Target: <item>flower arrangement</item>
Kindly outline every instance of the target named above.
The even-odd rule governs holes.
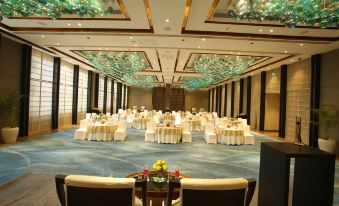
[[[158,160],[154,163],[153,168],[153,169],[157,171],[158,172],[166,172],[167,170],[167,163],[163,160]]]

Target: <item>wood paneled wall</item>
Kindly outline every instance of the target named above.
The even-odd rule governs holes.
[[[305,60],[288,65],[287,76],[287,98],[286,121],[286,138],[290,140],[294,140],[295,136],[296,120],[296,116],[300,116],[302,122],[301,131],[301,135],[303,143],[308,144],[309,142],[309,131],[310,109],[310,98],[311,76],[311,63],[309,58]]]
[[[238,80],[236,81],[235,82],[234,97],[234,113],[233,113],[234,115],[233,116],[235,117],[239,115],[239,109],[240,93],[240,81]]]
[[[185,90],[181,88],[171,88],[170,105],[170,109],[173,111],[184,111],[185,109]]]
[[[252,77],[252,86],[251,105],[251,125],[251,129],[253,129],[258,130],[260,121],[259,119],[260,105],[260,87],[261,89],[260,80],[260,74],[259,74]]]

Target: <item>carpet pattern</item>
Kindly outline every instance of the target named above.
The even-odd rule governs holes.
[[[255,138],[255,145],[245,145],[235,146],[206,144],[203,139],[203,132],[193,132],[193,143],[169,144],[160,144],[148,142],[144,142],[144,130],[128,129],[128,136],[125,142],[74,141],[73,137],[74,133],[74,129],[70,129],[62,132],[58,132],[43,136],[39,138],[9,146],[0,147],[0,186],[20,176],[27,174],[56,175],[54,174],[76,174],[106,176],[123,177],[129,174],[143,169],[144,165],[149,165],[149,169],[157,159],[162,159],[168,162],[169,171],[173,171],[175,167],[179,167],[181,172],[192,177],[201,178],[230,178],[234,177],[255,178],[258,180],[260,155],[260,143],[266,141],[277,141],[254,132]],[[335,194],[339,194],[339,168],[337,163],[336,168],[336,177]],[[339,204],[339,195],[335,195],[334,203]]]

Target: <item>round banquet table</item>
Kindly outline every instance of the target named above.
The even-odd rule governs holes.
[[[153,119],[151,118],[143,118],[139,117],[141,118],[135,118],[132,124],[132,126],[133,128],[145,130],[147,127],[147,123]]]
[[[170,126],[156,126],[155,129],[155,141],[157,141],[159,143],[164,143],[175,144],[181,141],[182,133],[182,127]]]
[[[190,120],[187,120],[185,121],[189,123],[189,130],[192,131],[201,131],[201,123],[200,119],[195,120],[194,119]]]
[[[114,139],[114,134],[118,127],[118,125],[116,124],[107,124],[95,123],[91,123],[93,124],[88,124],[87,128],[87,132],[86,139],[88,140],[105,141],[109,141]]]
[[[163,122],[170,121],[170,123],[173,123],[175,120],[175,116],[170,114],[171,115],[165,115],[167,114],[163,115],[162,114],[161,119]]]
[[[152,206],[162,206],[162,202],[165,202],[165,206],[167,201],[168,185],[168,180],[169,178],[174,179],[175,177],[175,173],[171,172],[164,172],[163,175],[166,179],[167,180],[163,183],[159,184],[154,184],[153,180],[152,182],[152,177],[156,176],[158,173],[157,171],[149,171],[148,179],[147,184],[147,195],[148,201],[152,200]],[[143,173],[142,171],[127,175],[127,178],[134,178],[136,179],[143,178]],[[180,190],[179,188],[175,188],[173,192],[173,199],[176,199],[180,197]],[[142,199],[142,192],[141,188],[135,188],[135,195],[140,199]],[[179,179],[185,178],[189,178],[189,176],[182,174],[180,174]]]
[[[215,127],[215,134],[217,135],[218,143],[229,145],[239,145],[244,144],[244,130],[240,128],[233,128],[219,127]]]

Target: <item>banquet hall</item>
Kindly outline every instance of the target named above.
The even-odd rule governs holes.
[[[322,206],[339,205],[339,165],[336,158],[339,153],[339,66],[339,2],[335,0],[256,1],[246,0],[65,0],[46,1],[28,0],[1,0],[0,6],[0,206],[116,205],[123,206],[192,206],[221,205],[280,206],[295,205]]]

